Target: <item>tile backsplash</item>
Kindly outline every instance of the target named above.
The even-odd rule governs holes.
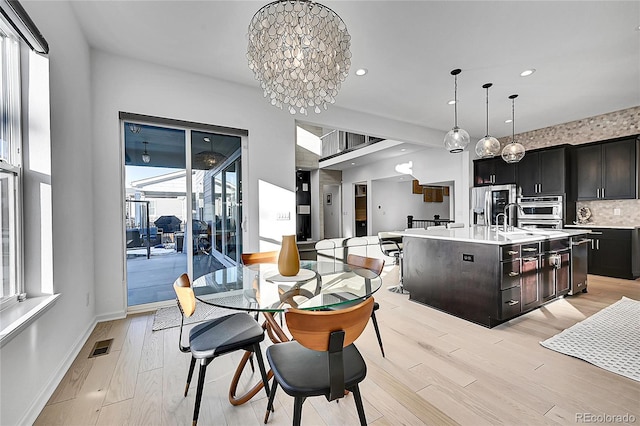
[[[588,207],[591,211],[592,215],[589,223],[594,225],[617,226],[640,226],[640,200],[636,199],[630,200],[614,200],[580,201],[576,203],[576,208]],[[615,215],[614,211],[619,209],[619,215]]]
[[[631,108],[548,127],[514,135],[517,141],[527,149],[535,149],[564,144],[576,145],[634,135],[640,134],[640,106]],[[498,138],[502,146],[511,141],[511,136]]]

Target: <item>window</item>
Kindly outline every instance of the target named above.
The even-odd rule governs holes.
[[[2,286],[0,290],[0,308],[16,301],[16,295],[22,292],[22,286],[20,269],[21,261],[20,245],[21,227],[21,204],[20,200],[21,188],[21,134],[20,97],[21,93],[20,80],[20,43],[17,35],[4,19],[0,19],[0,57],[2,81],[0,87],[0,114],[2,118],[0,125],[0,225],[2,233],[0,247],[0,254],[1,258],[0,267]]]

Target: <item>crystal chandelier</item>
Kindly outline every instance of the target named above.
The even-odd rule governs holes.
[[[469,134],[464,129],[460,129],[457,124],[457,75],[461,73],[461,69],[455,69],[450,72],[454,77],[454,127],[445,135],[444,144],[450,153],[458,153],[463,151],[465,147],[469,144],[470,140]]]
[[[280,108],[286,107],[292,115],[298,112],[306,115],[308,109],[313,109],[317,114],[321,111],[320,106],[327,110],[327,104],[333,104],[342,82],[347,77],[351,63],[350,36],[342,19],[328,7],[309,0],[278,0],[264,6],[253,16],[248,29],[248,62],[270,103]]]
[[[514,99],[519,95],[515,94],[508,97],[512,100],[512,139],[511,143],[507,144],[502,151],[502,157],[505,162],[510,163],[515,163],[520,161],[525,155],[525,150],[524,146],[516,142],[515,137],[515,128]]]
[[[500,153],[500,142],[496,138],[489,135],[489,99],[488,90],[492,85],[492,83],[487,83],[482,86],[486,91],[486,132],[485,136],[477,142],[475,149],[477,156],[481,158],[490,157],[494,157]]]

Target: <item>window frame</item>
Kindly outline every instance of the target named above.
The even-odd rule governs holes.
[[[23,216],[23,212],[22,134],[22,91],[21,68],[22,52],[25,47],[19,35],[4,17],[0,15],[0,53],[2,60],[0,95],[1,110],[6,112],[7,121],[3,122],[0,131],[0,137],[6,138],[8,146],[5,153],[0,150],[0,171],[13,176],[13,196],[10,202],[13,215],[12,221],[13,239],[10,243],[9,254],[12,265],[9,266],[10,273],[13,272],[8,295],[4,295],[4,288],[0,294],[0,311],[18,303],[19,299],[23,297],[25,289],[23,277]]]

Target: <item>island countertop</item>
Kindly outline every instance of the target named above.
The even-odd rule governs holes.
[[[552,229],[536,229],[514,228],[513,231],[505,232],[496,229],[492,226],[470,226],[472,227],[445,229],[427,230],[418,228],[395,232],[392,234],[404,237],[412,237],[478,243],[500,245],[541,241],[551,239],[566,238],[584,234],[590,232],[586,230],[572,229],[565,228],[560,230]]]

